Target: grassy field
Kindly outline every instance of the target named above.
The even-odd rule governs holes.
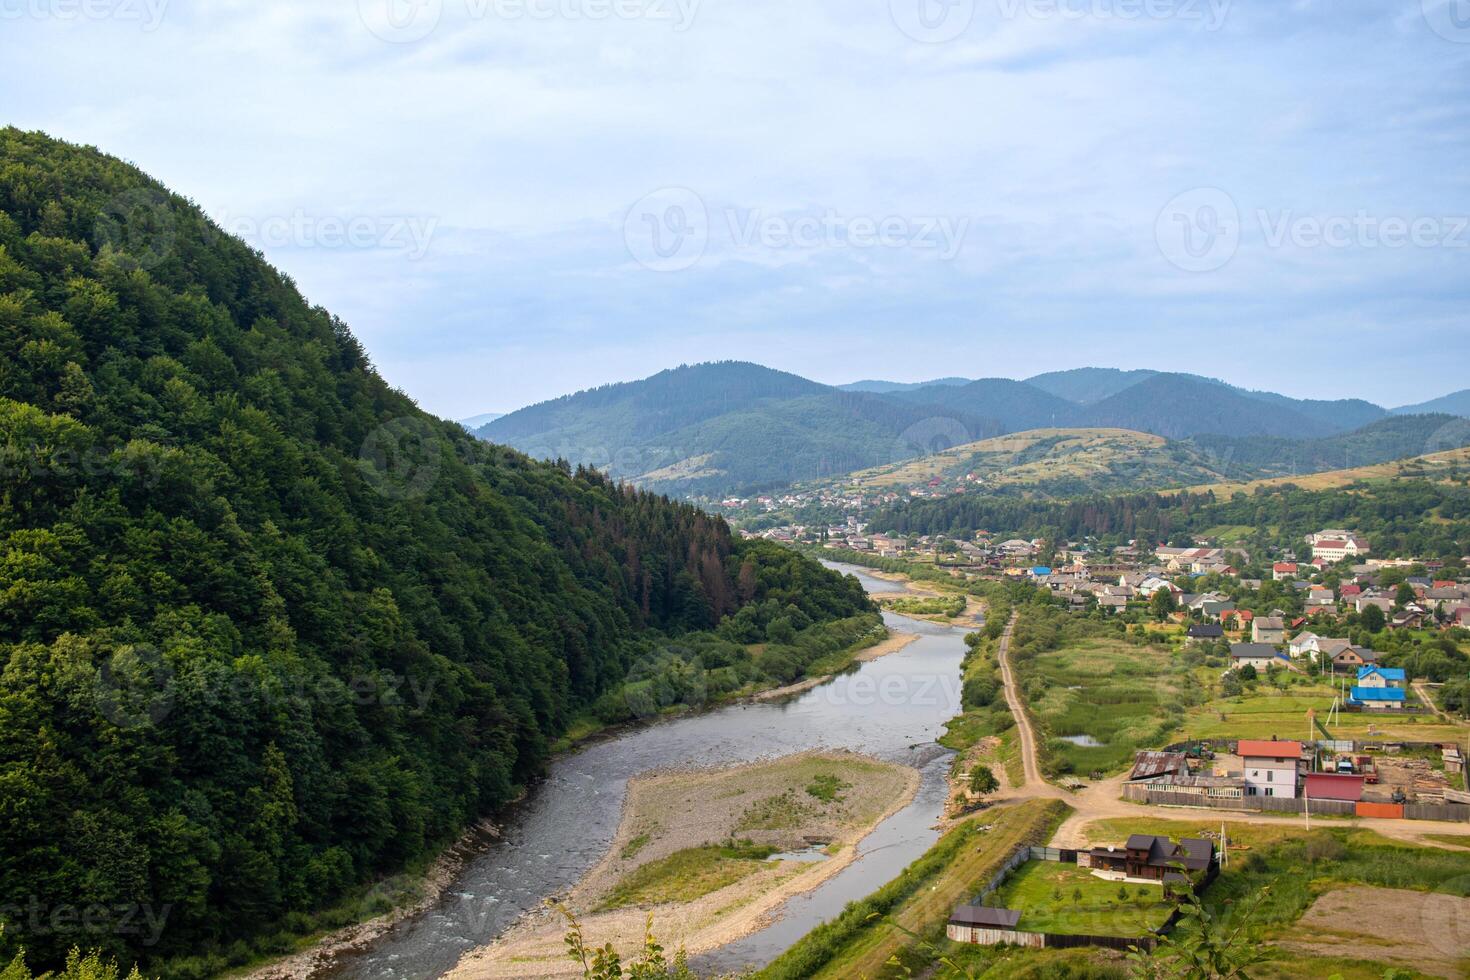
[[[640,866],[616,886],[594,910],[603,911],[630,906],[648,906],[674,902],[689,902],[741,880],[763,869],[767,858],[777,850],[771,845],[755,845],[744,841],[685,849],[653,862]]]
[[[893,955],[924,962],[926,956],[909,935],[889,923],[893,921],[911,932],[942,939],[944,924],[954,906],[972,895],[978,885],[994,875],[1019,844],[1044,842],[1070,811],[1059,801],[1035,801],[970,818],[949,832],[897,878],[863,900],[849,905],[839,916],[810,933],[756,976],[765,980],[793,980],[817,977],[832,980],[895,975],[887,965]]]
[[[1173,904],[1164,902],[1162,885],[1122,885],[1102,879],[1072,863],[1032,861],[1016,870],[997,893],[995,905],[1023,913],[1019,925],[1020,930],[1073,935],[1093,935],[1139,937],[1161,926],[1168,918]]]
[[[1269,946],[1269,958],[1250,972],[1257,980],[1342,976],[1344,980],[1381,980],[1389,966],[1405,972],[1400,976],[1464,976],[1470,951],[1464,931],[1455,927],[1470,908],[1470,851],[1455,852],[1392,841],[1368,830],[1314,827],[1310,832],[1294,825],[1260,825],[1227,821],[1232,857],[1219,879],[1204,894],[1205,905],[1215,914],[1229,917],[1256,895],[1266,896],[1248,931],[1253,941]],[[1147,818],[1103,821],[1089,828],[1093,843],[1121,842],[1134,832],[1179,837],[1218,833],[1222,820],[1207,818],[1186,820]],[[1321,922],[1303,923],[1303,918],[1323,897],[1352,896],[1366,888],[1381,889],[1377,904],[1354,898],[1358,905],[1325,928]],[[1378,937],[1371,935],[1374,921],[1389,918],[1395,909],[1409,910],[1407,926]],[[1424,932],[1449,915],[1444,932],[1431,937]]]
[[[1330,684],[1314,678],[1307,684],[1294,683],[1283,692],[1264,682],[1240,698],[1225,698],[1218,695],[1218,671],[1202,668],[1197,681],[1215,694],[1207,703],[1188,709],[1182,724],[1182,738],[1280,738],[1301,739],[1309,738],[1308,709],[1312,710],[1335,738],[1361,740],[1380,738],[1414,741],[1465,741],[1470,727],[1447,725],[1435,716],[1395,715],[1340,712],[1332,724],[1327,726],[1327,716],[1337,692]],[[1310,738],[1322,737],[1319,729]]]
[[[1024,696],[1041,732],[1044,761],[1051,773],[1113,773],[1131,764],[1136,751],[1167,743],[1180,717],[1178,706],[1189,676],[1176,670],[1169,646],[1131,644],[1120,639],[1092,638],[1041,654],[1017,664]],[[1067,737],[1096,741],[1096,745],[1065,741]]]
[[[1327,471],[1312,474],[1266,479],[1246,482],[1206,484],[1187,488],[1187,492],[1198,493],[1212,491],[1220,498],[1227,499],[1236,492],[1251,494],[1258,488],[1279,486],[1288,484],[1311,490],[1334,489],[1365,481],[1398,479],[1407,476],[1443,480],[1462,474],[1470,461],[1470,447],[1466,447],[1414,458],[1341,470]]]

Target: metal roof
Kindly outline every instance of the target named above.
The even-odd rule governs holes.
[[[1019,911],[966,904],[961,904],[954,909],[949,919],[949,924],[1015,930],[1022,914]]]

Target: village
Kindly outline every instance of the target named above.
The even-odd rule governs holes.
[[[1213,676],[1219,694],[1183,716],[1177,742],[1139,749],[1121,774],[1093,771],[1091,793],[1076,775],[1054,780],[1084,809],[1104,796],[1168,813],[1214,813],[1213,819],[1301,820],[1304,828],[1338,819],[1432,822],[1428,826],[1470,823],[1462,705],[1441,698],[1442,681],[1464,681],[1463,655],[1470,625],[1470,581],[1463,562],[1373,554],[1371,540],[1346,528],[1324,528],[1305,537],[1293,551],[1253,555],[1245,548],[1207,539],[1163,547],[1136,542],[1105,548],[1091,541],[1051,542],[978,533],[969,538],[883,535],[853,519],[818,527],[787,526],[760,535],[880,569],[929,568],[965,582],[1010,581],[1049,591],[1055,604],[1074,614],[1107,621]],[[1150,948],[1178,917],[1185,892],[1202,891],[1221,869],[1228,839],[1224,832],[1207,838],[1141,834],[1085,847],[1021,847],[989,883],[955,907],[945,928],[948,939],[966,944],[1054,947]],[[1091,738],[1047,730],[1045,714],[1034,704],[1022,708],[1041,723],[1037,753],[1062,741],[1091,746]],[[1427,658],[1443,646],[1462,651],[1447,675]]]

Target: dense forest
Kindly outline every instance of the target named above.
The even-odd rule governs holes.
[[[646,486],[679,494],[753,492],[905,458],[1002,432],[998,425],[973,415],[870,393],[838,390],[751,363],[723,362],[679,367],[638,382],[611,385],[522,409],[485,425],[477,434],[542,458],[564,458],[587,463]]]
[[[702,645],[718,651],[740,682],[789,674],[872,626],[874,612],[856,583],[773,546],[735,541],[723,521],[566,464],[538,463],[428,416],[382,380],[342,321],[306,303],[290,281],[180,198],[120,161],[35,134],[0,130],[0,749],[0,957],[26,946],[33,968],[59,967],[71,946],[94,947],[167,976],[201,976],[284,946],[283,937],[335,924],[318,915],[376,876],[422,859],[522,790],[572,719],[599,711],[620,717],[608,698],[666,667],[669,643],[684,642],[697,668]],[[786,652],[768,664],[742,667],[732,644],[761,640]]]
[[[1313,491],[1293,486],[1266,487],[1220,500],[1213,492],[1098,496],[1064,502],[999,498],[968,495],[914,502],[875,513],[870,522],[872,529],[907,534],[970,535],[981,529],[1003,536],[1043,537],[1053,541],[1093,538],[1110,545],[1132,540],[1187,543],[1204,532],[1221,529],[1237,532],[1232,539],[1248,545],[1301,547],[1304,535],[1328,527],[1346,527],[1368,536],[1377,553],[1459,558],[1470,552],[1470,486],[1417,479],[1361,483],[1344,489]]]

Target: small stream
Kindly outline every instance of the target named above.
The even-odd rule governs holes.
[[[734,705],[635,729],[557,759],[524,799],[501,816],[502,835],[471,861],[435,907],[396,926],[365,950],[341,956],[323,976],[369,980],[430,980],[452,969],[464,953],[493,941],[527,911],[538,909],[546,898],[565,893],[602,858],[616,833],[628,779],[664,767],[715,766],[772,758],[812,749],[850,749],[919,769],[923,779],[915,801],[885,821],[860,844],[856,861],[808,894],[788,900],[774,925],[697,959],[696,970],[726,970],[765,964],[813,927],[892,878],[933,844],[946,793],[945,776],[950,753],[935,744],[945,722],[958,713],[963,630],[885,613],[889,627],[921,637],[899,652],[881,657],[789,701]],[[904,583],[877,579],[854,567],[825,563],[857,578],[868,592],[908,591]]]

